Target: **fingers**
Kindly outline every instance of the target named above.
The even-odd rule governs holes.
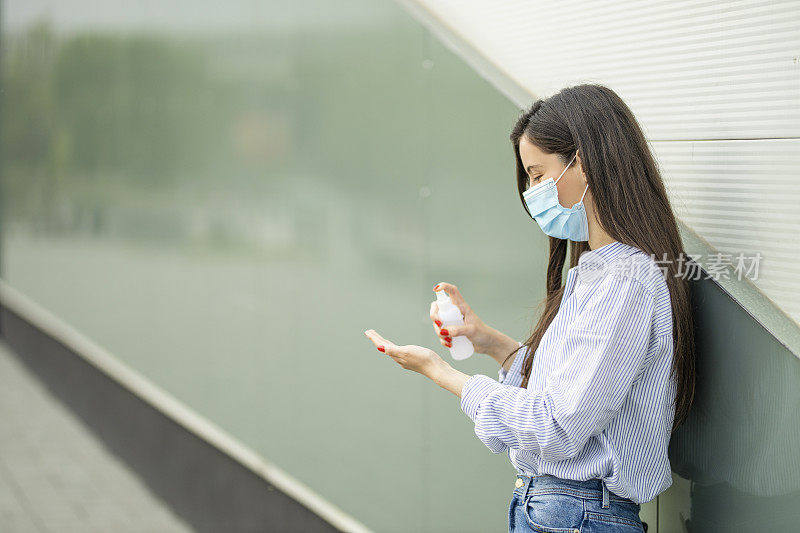
[[[404,366],[406,359],[406,353],[403,351],[408,347],[404,346],[398,346],[384,338],[374,330],[367,330],[363,333],[371,340],[372,340],[378,350],[389,356],[396,362]]]
[[[454,326],[446,325],[440,329],[439,334],[440,343],[447,347],[452,347],[452,338],[459,336],[458,332],[461,326]]]
[[[430,314],[431,319],[434,323],[434,329],[436,333],[439,338],[441,344],[448,347],[452,347],[452,336],[448,334],[443,335],[441,332],[443,327],[442,323],[438,318],[438,306],[436,301],[431,303]]]
[[[461,326],[454,326],[444,325],[438,320],[435,326],[434,326],[437,336],[439,336],[440,343],[450,348],[452,344],[452,338],[458,335],[457,331],[461,330]]]
[[[434,302],[431,302],[430,311],[430,317],[433,322],[439,327],[441,326],[441,322],[438,319],[438,306],[436,301],[432,301]]]
[[[395,345],[381,336],[374,330],[371,329],[364,332],[367,337],[373,342],[378,350],[387,353],[388,349],[393,349]]]
[[[438,319],[438,306],[436,301],[431,303],[430,310],[430,317],[434,324],[434,329],[438,336],[439,330],[442,326],[442,322]]]
[[[455,285],[445,282],[441,282],[434,287],[433,291],[443,290],[447,293],[453,303],[461,310],[462,314],[465,314],[471,310],[469,306],[464,299],[459,290]]]
[[[447,337],[450,338],[456,337],[464,334],[462,330],[463,330],[463,326],[449,325],[444,325],[441,329],[439,334],[443,338]]]

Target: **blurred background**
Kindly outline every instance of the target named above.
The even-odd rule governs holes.
[[[373,0],[319,1],[129,2],[2,0],[0,15],[0,176],[2,188],[0,271],[8,365],[20,361],[58,392],[48,403],[7,399],[2,412],[21,421],[4,432],[0,456],[20,447],[28,418],[72,403],[70,386],[83,392],[77,415],[87,439],[115,443],[106,459],[139,484],[143,497],[134,507],[120,490],[116,501],[93,500],[78,490],[68,496],[44,476],[31,483],[28,472],[51,469],[69,487],[67,459],[45,461],[53,424],[34,431],[39,453],[5,460],[6,519],[12,531],[83,531],[113,523],[115,530],[313,531],[315,527],[359,531],[504,531],[515,471],[505,455],[492,455],[476,437],[455,396],[380,354],[362,332],[373,328],[396,343],[429,346],[450,361],[449,351],[439,345],[428,315],[436,282],[453,282],[484,321],[520,341],[527,338],[543,294],[547,239],[518,201],[509,133],[521,108],[572,83],[605,82],[629,103],[651,139],[684,231],[687,249],[707,267],[717,254],[763,253],[757,279],[711,278],[698,283],[698,318],[705,376],[698,415],[673,442],[674,486],[641,509],[650,531],[732,531],[751,520],[796,524],[798,367],[800,304],[796,174],[800,125],[800,74],[797,2],[559,4]],[[185,434],[216,444],[215,464],[247,458],[276,469],[258,475],[329,524],[217,522],[200,503],[167,489],[156,467],[160,460],[190,460],[148,417],[165,412],[203,421]],[[154,390],[138,418],[155,446],[131,459],[136,442],[115,440],[125,422],[110,410],[96,414],[112,393],[46,364],[26,362],[34,342],[23,321],[54,338],[67,329],[105,353],[103,361]],[[497,376],[497,363],[479,354],[453,365],[465,373]],[[203,483],[202,463],[195,462],[185,480],[173,474],[171,484]],[[8,367],[4,388],[14,392],[25,377]],[[47,507],[53,499],[68,503],[57,517]],[[747,519],[730,501],[751,503]],[[33,384],[12,397],[44,393]],[[114,516],[96,517],[109,506],[121,508]],[[56,330],[40,326],[45,312]]]

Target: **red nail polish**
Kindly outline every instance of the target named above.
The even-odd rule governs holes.
[[[441,329],[440,332],[440,334],[447,336],[449,335],[449,331],[448,333],[447,329]]]
[[[448,342],[449,343],[444,344],[449,348],[452,347],[452,344]]]
[[[382,345],[381,345],[377,347],[378,350],[385,353],[385,347]]]
[[[438,320],[435,320],[435,324],[439,327],[441,328],[442,324],[442,322]]]
[[[445,337],[445,341],[448,342],[452,342],[452,341],[451,337]]]
[[[434,288],[434,290],[438,290],[439,289],[439,285],[437,284]]]

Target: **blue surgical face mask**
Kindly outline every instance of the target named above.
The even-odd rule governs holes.
[[[588,219],[582,202],[588,188],[588,182],[579,202],[570,208],[566,208],[561,205],[558,199],[557,183],[575,159],[577,153],[555,181],[551,177],[526,190],[523,194],[524,201],[531,215],[537,222],[545,234],[557,238],[575,241],[588,241],[589,237],[588,230]]]

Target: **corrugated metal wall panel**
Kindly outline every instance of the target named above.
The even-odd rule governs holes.
[[[769,2],[740,1],[726,2],[598,2],[576,1],[558,3],[515,0],[464,3],[456,0],[417,0],[534,94],[549,95],[567,84],[596,80],[611,86],[627,101],[654,139],[734,139],[799,137],[800,131],[800,5],[797,1]]]
[[[652,143],[663,173],[669,179],[667,184],[676,214],[721,253],[741,254],[751,259],[757,251],[762,254],[754,284],[768,297],[800,323],[800,227],[797,216],[800,205],[800,179],[795,175],[800,164],[800,140],[777,140],[656,142]]]
[[[763,254],[753,284],[800,324],[800,228],[793,216],[800,201],[800,181],[796,176],[800,156],[800,1],[737,1],[725,2],[669,1],[600,2],[572,1],[554,3],[519,0],[486,1],[414,0],[452,32],[471,45],[532,95],[548,96],[565,86],[594,81],[612,87],[632,108],[654,147],[679,218],[722,254]]]

